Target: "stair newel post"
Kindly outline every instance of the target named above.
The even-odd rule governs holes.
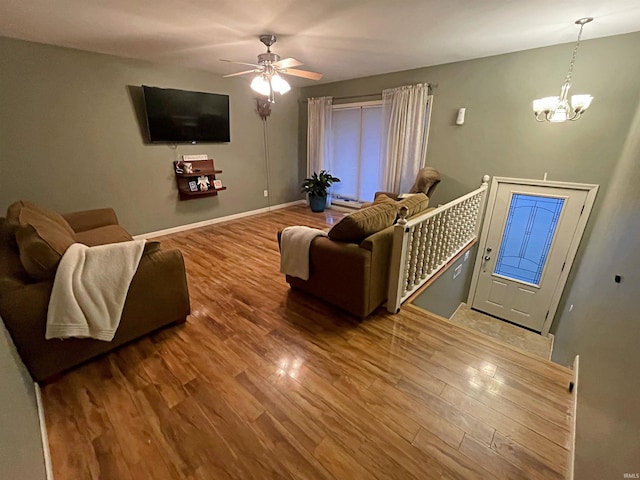
[[[478,208],[477,213],[475,216],[475,234],[476,238],[479,238],[482,224],[483,220],[484,213],[488,199],[487,193],[489,184],[490,176],[485,174],[482,179],[481,188],[484,187],[484,190],[479,200]]]
[[[408,209],[404,206],[399,209],[398,215],[399,219],[394,228],[394,233],[393,244],[391,256],[389,284],[388,291],[387,310],[391,313],[398,313],[400,310],[401,301],[404,289],[406,284],[401,283],[406,278],[402,271],[405,266],[410,235],[410,228],[406,226]]]

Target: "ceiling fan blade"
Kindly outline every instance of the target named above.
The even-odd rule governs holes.
[[[285,74],[305,78],[315,80],[320,80],[323,76],[323,74],[319,73],[302,70],[288,68],[282,71],[282,73]]]
[[[243,65],[258,67],[260,67],[260,65],[251,63],[241,62],[233,61],[224,59],[220,59],[220,61],[236,64]]]
[[[253,69],[251,70],[250,70],[229,74],[222,76],[225,78],[238,76],[256,72],[256,71],[257,70]]]
[[[286,58],[274,63],[277,67],[282,68],[287,68],[299,66],[303,65],[303,63],[293,58]]]

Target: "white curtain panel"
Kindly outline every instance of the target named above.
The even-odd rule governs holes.
[[[331,131],[332,105],[333,97],[308,98],[308,120],[307,143],[307,177],[309,177],[315,172],[319,172],[322,170],[327,170],[331,172]]]
[[[418,84],[383,90],[383,110],[382,114],[383,128],[388,134],[382,136],[380,154],[384,157],[381,163],[382,173],[382,190],[398,193],[405,193],[409,191],[415,181],[417,173],[425,164],[428,132],[428,114],[430,98],[428,84]]]

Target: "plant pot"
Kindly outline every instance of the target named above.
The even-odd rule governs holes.
[[[326,196],[315,196],[309,195],[309,205],[313,213],[314,212],[323,212],[326,207]]]

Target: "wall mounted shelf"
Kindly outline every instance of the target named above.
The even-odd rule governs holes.
[[[178,161],[174,161],[174,171],[179,194],[180,200],[186,200],[208,196],[215,196],[221,191],[226,190],[226,187],[215,188],[214,184],[217,174],[221,174],[222,170],[215,170],[213,158],[205,160],[198,160],[186,162]],[[193,171],[189,173],[179,173],[176,171],[178,163],[191,163]],[[198,183],[198,178],[204,176],[208,178],[209,187],[205,189]]]

